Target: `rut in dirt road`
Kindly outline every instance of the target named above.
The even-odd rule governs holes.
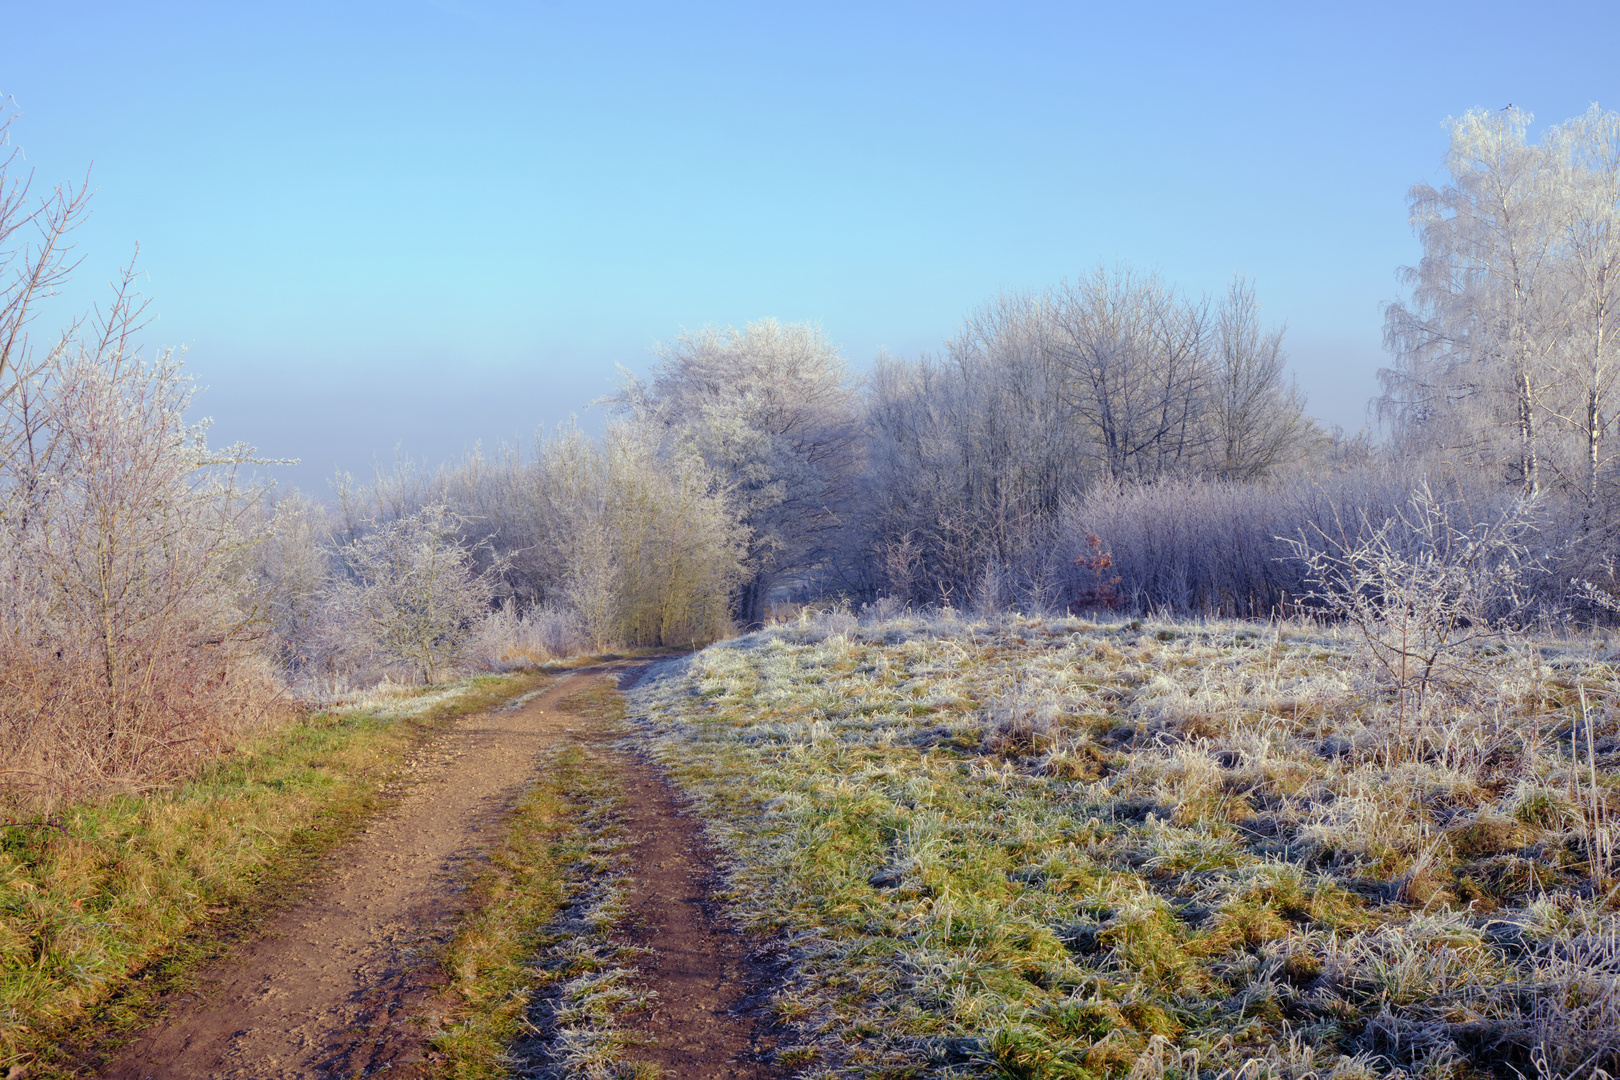
[[[775,1042],[758,967],[752,962],[747,940],[729,928],[714,894],[718,882],[714,854],[696,821],[681,811],[673,790],[653,766],[635,762],[620,769],[628,808],[627,830],[634,839],[631,902],[632,943],[652,949],[652,955],[640,963],[643,987],[654,992],[651,1006],[630,1018],[625,1027],[656,1040],[654,1045],[633,1052],[630,1057],[660,1066],[664,1076],[685,1080],[728,1077],[763,1080],[780,1072],[767,1061]]]
[[[168,1015],[122,1050],[100,1074],[108,1080],[231,1078],[285,1080],[362,1076],[384,1071],[392,1078],[433,1075],[428,1037],[447,1007],[437,996],[446,979],[434,961],[467,911],[458,868],[496,837],[501,809],[534,773],[537,755],[566,737],[594,743],[623,780],[627,832],[634,864],[631,906],[636,942],[654,950],[639,965],[655,1006],[624,1026],[658,1040],[631,1055],[662,1067],[671,1080],[775,1075],[759,1058],[769,1039],[747,1000],[756,983],[742,938],[728,932],[709,902],[714,863],[696,822],[681,813],[671,790],[651,766],[627,761],[603,745],[608,733],[586,730],[595,722],[556,710],[558,703],[596,678],[627,669],[639,676],[640,663],[587,668],[562,679],[524,706],[467,717],[426,751],[426,774],[358,838],[333,855],[331,875],[311,885],[304,900],[271,921],[261,936],[197,975],[197,991],[169,1003]]]

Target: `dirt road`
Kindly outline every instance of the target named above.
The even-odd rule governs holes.
[[[412,765],[417,780],[390,810],[371,822],[362,836],[332,855],[330,872],[310,886],[306,899],[270,922],[262,935],[198,975],[196,991],[172,1003],[167,1017],[127,1046],[100,1074],[108,1080],[227,1078],[265,1080],[365,1076],[384,1070],[392,1077],[430,1074],[426,1043],[444,979],[432,958],[449,940],[467,907],[458,868],[494,836],[502,809],[535,770],[537,754],[563,737],[597,744],[623,780],[631,845],[635,942],[654,950],[641,968],[657,1006],[631,1021],[656,1042],[635,1056],[659,1065],[673,1078],[766,1077],[773,1073],[759,1061],[761,1025],[747,998],[759,989],[748,965],[746,944],[730,931],[709,898],[714,885],[713,859],[696,822],[682,813],[676,795],[652,767],[607,748],[607,732],[589,730],[594,721],[559,711],[556,705],[595,678],[639,676],[639,662],[619,662],[571,673],[519,708],[469,716],[417,755]]]

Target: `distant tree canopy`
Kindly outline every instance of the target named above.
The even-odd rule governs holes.
[[[517,612],[546,609],[597,643],[693,643],[767,621],[773,601],[850,600],[1047,609],[1107,601],[1130,608],[1265,616],[1299,604],[1303,570],[1285,540],[1338,528],[1349,538],[1400,517],[1425,483],[1468,513],[1497,513],[1524,496],[1546,600],[1578,579],[1619,594],[1620,516],[1613,514],[1616,291],[1619,282],[1620,118],[1595,109],[1531,143],[1522,112],[1470,113],[1451,124],[1450,183],[1413,188],[1410,207],[1425,254],[1407,274],[1411,294],[1385,310],[1392,361],[1377,404],[1393,438],[1385,448],[1320,432],[1288,373],[1283,328],[1265,321],[1254,282],[1237,276],[1219,297],[1191,296],[1153,273],[1107,264],[1045,290],[1002,294],[971,313],[937,353],[879,358],[861,379],[818,326],[767,321],[689,332],[660,347],[646,377],[627,377],[609,403],[615,422],[599,441],[570,428],[541,442],[532,456],[507,447],[428,476],[404,471],[364,489],[345,482],[328,544],[340,546],[423,505],[444,505],[463,517],[478,573],[500,561],[500,596]],[[290,633],[320,623],[308,598],[336,589],[318,558],[283,550],[290,538],[309,536],[308,509],[293,504],[270,552],[287,577],[288,604],[271,608]],[[1099,590],[1099,559],[1112,577]]]
[[[817,327],[765,320],[749,324],[744,330],[707,328],[658,349],[659,361],[649,381],[628,376],[613,403],[620,412],[660,441],[666,454],[695,454],[718,479],[727,505],[746,532],[743,577],[735,606],[736,619],[749,627],[761,623],[772,589],[785,579],[806,574],[832,557],[847,513],[856,466],[858,399],[844,359]]]
[[[1045,293],[1005,294],[969,317],[941,355],[906,361],[879,359],[867,398],[865,541],[868,566],[882,567],[882,586],[911,600],[965,599],[999,575],[1011,572],[1039,591],[1030,558],[1049,543],[1060,506],[1096,484],[1149,483],[1171,475],[1254,480],[1302,458],[1321,439],[1285,369],[1281,330],[1262,328],[1253,286],[1237,278],[1220,304],[1189,299],[1155,277],[1123,267],[1099,268],[1089,276]]]

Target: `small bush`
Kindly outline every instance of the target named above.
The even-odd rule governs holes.
[[[498,569],[476,571],[474,548],[461,538],[463,520],[443,505],[431,505],[393,521],[384,523],[348,544],[343,553],[352,577],[338,585],[329,605],[328,631],[350,647],[390,661],[410,665],[429,685],[469,659],[474,637],[487,614],[495,591]]]

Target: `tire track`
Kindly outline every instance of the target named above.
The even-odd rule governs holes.
[[[579,670],[519,707],[469,716],[414,756],[415,782],[357,838],[330,857],[331,872],[309,885],[305,897],[223,961],[197,972],[194,990],[169,1001],[165,1017],[123,1048],[99,1074],[107,1080],[303,1080],[373,1075],[420,1078],[435,1072],[428,1040],[449,1008],[439,993],[447,981],[435,961],[470,908],[460,885],[467,860],[480,857],[514,791],[533,775],[537,756],[563,739],[579,739],[620,777],[633,862],[629,939],[653,951],[642,967],[642,985],[653,994],[651,1008],[625,1018],[625,1028],[653,1040],[633,1055],[675,1080],[728,1077],[764,1080],[778,1072],[765,1063],[774,1041],[760,991],[765,977],[715,901],[715,854],[660,773],[649,763],[629,759],[609,746],[616,736],[600,723],[555,707],[595,678],[622,673],[625,686],[639,676],[646,662],[617,662]]]

